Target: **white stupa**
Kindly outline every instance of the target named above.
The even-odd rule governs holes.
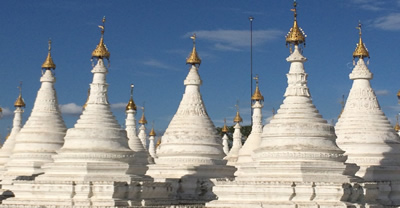
[[[228,161],[228,163],[226,164],[230,165],[235,166],[235,165],[237,161],[239,152],[242,147],[242,138],[243,136],[241,132],[241,127],[240,122],[242,122],[243,121],[240,115],[238,105],[236,105],[237,109],[236,115],[233,121],[237,124],[234,125],[233,140],[232,147],[227,155],[224,159]]]
[[[153,127],[150,132],[149,135],[149,147],[148,151],[152,158],[156,158],[155,144],[154,142],[156,134],[154,130],[154,127]]]
[[[254,93],[251,98],[252,102],[253,113],[252,118],[252,128],[251,132],[243,146],[240,150],[238,160],[236,164],[236,168],[237,167],[241,164],[245,165],[253,161],[251,156],[254,150],[259,147],[261,141],[262,129],[263,125],[262,124],[262,111],[264,98],[261,93],[259,89],[258,82],[258,75],[254,78],[256,81],[256,88]],[[239,170],[234,174],[237,175],[240,173],[240,167]]]
[[[243,207],[250,208],[255,207],[259,208],[264,207],[319,207],[330,208],[347,207],[353,202],[360,202],[362,198],[362,190],[357,183],[353,186],[347,174],[351,174],[348,166],[344,163],[346,159],[341,149],[336,146],[334,128],[324,120],[312,103],[311,97],[307,85],[307,77],[303,64],[307,59],[302,55],[300,47],[305,41],[305,35],[297,25],[296,2],[293,10],[295,15],[294,24],[286,38],[286,42],[290,45],[294,45],[294,50],[286,60],[291,63],[289,73],[287,74],[288,84],[285,94],[285,98],[277,113],[268,125],[264,125],[261,142],[252,155],[253,160],[252,165],[238,167],[241,173],[233,180],[218,180],[212,191],[217,195],[218,199],[206,204],[206,207]]]
[[[142,115],[139,121],[139,125],[140,123],[141,125],[139,128],[138,138],[139,138],[141,142],[143,147],[145,148],[143,149],[148,149],[146,148],[147,144],[146,145],[147,137],[145,124],[146,126],[147,122],[147,121],[145,117],[145,109],[143,105],[142,110]]]
[[[14,114],[13,125],[10,134],[7,136],[5,141],[3,145],[0,150],[0,174],[3,174],[6,169],[5,168],[5,164],[9,161],[10,155],[11,155],[15,145],[15,138],[18,132],[21,130],[22,126],[22,115],[24,111],[23,109],[26,106],[24,101],[22,97],[21,88],[21,86],[19,86],[20,92],[18,97],[14,104],[15,108]]]
[[[53,70],[55,70],[56,66],[53,61],[51,55],[51,41],[49,41],[49,46],[48,55],[45,61],[42,65],[42,77],[40,78],[41,86],[38,92],[31,114],[26,123],[15,138],[15,145],[9,160],[5,166],[7,170],[4,174],[3,185],[11,183],[7,179],[13,179],[19,176],[35,176],[44,172],[42,166],[53,161],[52,156],[56,154],[56,151],[60,149],[64,142],[66,127],[62,118],[57,99],[56,92],[54,88],[55,79]]]
[[[227,135],[227,133],[229,130],[226,124],[226,119],[224,119],[224,125],[222,129],[221,130],[221,131],[223,135],[222,140],[223,150],[226,155],[229,153],[229,146],[228,142],[229,138]]]
[[[200,89],[202,82],[199,75],[198,70],[201,61],[197,54],[195,46],[195,35],[192,36],[193,42],[193,49],[186,63],[192,65],[184,82],[186,89],[177,111],[162,137],[162,141],[157,150],[157,158],[155,158],[155,165],[149,165],[148,175],[152,177],[157,181],[175,181],[178,188],[176,198],[178,203],[186,203],[195,200],[200,204],[202,200],[207,201],[215,197],[211,191],[212,184],[209,178],[229,177],[233,176],[235,168],[231,166],[226,166],[226,161],[222,159],[225,155],[222,148],[222,142],[213,123],[208,115],[201,96]]]
[[[369,53],[364,44],[361,37],[361,23],[359,26],[359,42],[356,49],[353,54],[353,57],[358,60],[353,70],[349,76],[353,83],[343,112],[336,125],[337,141],[339,147],[346,151],[348,158],[348,162],[357,164],[361,168],[357,171],[356,175],[363,178],[367,182],[379,182],[380,189],[384,188],[392,192],[385,192],[385,199],[381,196],[380,202],[386,205],[400,205],[400,138],[381,109],[373,89],[371,88],[370,81],[373,77],[364,61],[364,58],[369,58]]]

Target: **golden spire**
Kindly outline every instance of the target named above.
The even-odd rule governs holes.
[[[135,110],[135,112],[137,108],[133,100],[133,90],[134,86],[135,85],[131,84],[131,94],[130,99],[126,107],[126,111],[131,110]]]
[[[147,124],[147,121],[145,117],[145,109],[146,108],[142,107],[142,115],[138,123],[143,125]]]
[[[304,44],[305,47],[305,38],[307,37],[302,29],[298,26],[297,19],[297,8],[296,10],[297,3],[295,0],[293,5],[294,7],[294,8],[290,10],[294,12],[294,21],[293,26],[290,30],[286,36],[286,45],[289,45],[289,47],[293,45],[297,45]],[[291,47],[290,50],[292,50]]]
[[[90,94],[90,89],[89,87],[87,94],[87,99],[85,103],[82,108],[85,109],[88,103]]]
[[[158,148],[162,141],[161,142],[161,137],[160,137],[157,142],[156,144],[156,148]]]
[[[236,123],[239,123],[243,121],[239,113],[239,108],[238,104],[236,105],[235,105],[237,110],[236,115],[233,121]]]
[[[53,69],[53,71],[56,67],[56,65],[55,65],[51,56],[51,39],[49,39],[48,44],[48,54],[46,58],[46,59],[42,65],[42,68],[45,69]]]
[[[226,120],[224,117],[224,125],[221,131],[223,132],[221,133],[227,133],[229,130],[226,124]]]
[[[359,43],[358,43],[356,48],[354,52],[353,53],[353,59],[355,59],[357,57],[361,59],[366,58],[370,58],[369,53],[365,45],[362,40],[362,33],[361,26],[362,26],[360,22],[359,21],[358,27],[355,28],[359,30]]]
[[[152,127],[152,128],[149,134],[149,136],[156,136],[156,134],[154,130],[154,122],[153,120]]]
[[[198,55],[196,50],[195,43],[196,38],[196,34],[192,34],[194,35],[190,37],[193,41],[193,47],[192,51],[189,55],[189,56],[186,61],[186,64],[190,64],[194,65],[196,64],[200,65],[201,64],[201,60]]]
[[[101,29],[101,36],[100,41],[96,48],[93,50],[92,54],[92,58],[97,57],[95,58],[101,59],[105,58],[108,60],[110,56],[110,53],[107,48],[105,44],[104,45],[104,40],[105,22],[106,20],[104,16],[102,21],[103,25],[101,25],[97,26]]]
[[[398,102],[400,105],[400,89],[397,93]]]
[[[264,99],[264,98],[261,93],[259,89],[259,84],[258,86],[259,80],[259,78],[257,74],[256,77],[252,78],[256,80],[256,88],[254,93],[251,98],[252,101],[263,101]]]
[[[399,132],[400,130],[399,119],[399,115],[396,115],[396,124],[394,128],[396,132]]]
[[[14,104],[15,107],[24,107],[26,106],[24,101],[22,97],[22,82],[20,82],[20,85],[18,87],[19,91],[19,95],[17,99]]]

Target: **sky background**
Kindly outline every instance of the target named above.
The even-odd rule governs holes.
[[[68,1],[42,0],[33,1],[21,0],[16,1],[3,1],[0,10],[0,105],[3,109],[3,116],[0,120],[0,138],[4,138],[12,124],[14,103],[18,95],[18,82],[23,81],[23,94],[26,104],[24,123],[29,116],[40,85],[41,65],[47,56],[48,38],[52,39],[52,57],[57,66],[55,86],[65,122],[69,128],[73,127],[87,98],[87,91],[92,78],[91,52],[99,42],[101,18],[106,15],[105,42],[111,54],[111,61],[107,81],[109,85],[108,94],[112,109],[120,124],[124,127],[125,107],[130,95],[130,83],[134,84],[134,101],[139,106],[145,105],[149,131],[153,120],[156,131],[160,133],[165,130],[176,111],[184,92],[183,82],[190,68],[185,61],[192,48],[191,33],[197,33],[196,49],[202,60],[199,72],[203,82],[201,92],[209,115],[216,126],[222,126],[225,117],[231,126],[236,112],[235,105],[239,99],[240,112],[246,125],[250,124],[250,27],[249,16],[253,16],[253,75],[259,74],[260,89],[265,99],[263,114],[265,120],[272,115],[272,108],[279,109],[287,83],[286,74],[290,68],[286,59],[290,51],[285,45],[285,36],[293,24],[292,1],[254,0],[245,1],[231,0],[182,0],[160,1],[152,0],[88,1],[72,0]],[[400,0],[338,0],[334,1],[304,0],[298,2],[298,24],[308,34],[304,54],[309,60],[304,64],[308,76],[308,84],[314,103],[324,118],[330,121],[337,118],[341,110],[342,95],[347,95],[353,82],[347,77],[352,69],[352,54],[358,41],[358,32],[355,28],[360,20],[363,25],[363,39],[371,55],[369,68],[375,76],[371,82],[383,110],[394,125],[396,115],[399,111],[396,94],[399,89],[399,62]],[[138,109],[137,120],[142,115]]]

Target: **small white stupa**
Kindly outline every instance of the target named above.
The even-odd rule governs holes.
[[[202,82],[199,75],[198,70],[201,61],[197,54],[195,46],[195,35],[191,37],[193,40],[193,49],[186,63],[192,65],[184,82],[186,89],[177,111],[162,137],[162,141],[157,150],[157,158],[155,158],[155,165],[149,165],[148,175],[152,177],[157,181],[175,181],[178,189],[176,198],[182,203],[195,200],[199,203],[204,200],[207,201],[215,197],[211,192],[212,183],[209,178],[232,177],[235,168],[231,166],[226,166],[226,161],[222,159],[225,155],[222,148],[222,142],[213,123],[208,115],[201,96],[200,89]]]
[[[143,149],[147,149],[147,143],[146,145],[147,137],[145,124],[146,126],[147,122],[147,121],[145,117],[145,108],[143,105],[142,110],[142,115],[139,121],[139,125],[140,123],[141,125],[139,128],[138,138],[139,138],[141,142],[143,147],[145,148]]]
[[[53,70],[55,70],[56,66],[53,61],[51,55],[51,42],[49,39],[49,46],[47,58],[42,65],[42,77],[40,78],[41,86],[38,92],[31,114],[26,123],[16,136],[13,150],[9,160],[5,166],[7,170],[4,172],[3,179],[3,188],[8,188],[4,185],[12,182],[7,180],[9,180],[24,176],[27,177],[35,176],[44,172],[42,166],[53,161],[52,156],[56,154],[56,151],[60,149],[64,142],[66,127],[62,118],[57,99],[56,92],[54,88],[55,79]]]
[[[252,155],[253,160],[248,166],[238,166],[241,173],[233,180],[217,180],[213,190],[218,199],[206,204],[206,207],[252,208],[273,207],[303,207],[346,208],[354,202],[360,202],[363,197],[362,190],[358,184],[352,184],[349,175],[355,172],[354,165],[351,171],[348,165],[344,163],[346,159],[341,149],[336,146],[334,128],[324,120],[312,102],[307,83],[307,77],[303,64],[307,59],[302,55],[300,47],[305,41],[305,35],[297,24],[296,1],[294,7],[294,24],[286,38],[286,43],[295,48],[287,59],[290,64],[290,69],[287,75],[288,82],[283,103],[270,123],[264,126],[261,140],[259,147],[255,149]]]
[[[20,84],[19,89],[19,95],[17,99],[14,104],[15,109],[14,114],[13,125],[10,134],[7,136],[5,141],[3,145],[0,150],[0,174],[3,174],[6,169],[5,168],[5,164],[9,161],[10,155],[11,155],[15,145],[15,138],[18,132],[21,130],[22,126],[22,115],[24,111],[23,108],[27,107],[26,106],[24,101],[22,97],[22,84]]]
[[[221,130],[221,131],[223,135],[222,140],[223,150],[226,155],[229,153],[229,146],[228,142],[229,138],[227,134],[229,130],[226,124],[226,119],[224,119],[224,125],[222,129]]]
[[[263,125],[262,124],[262,111],[264,99],[259,89],[258,80],[258,75],[254,78],[256,81],[256,88],[254,93],[251,98],[252,102],[253,113],[252,118],[252,128],[251,132],[243,146],[240,150],[238,160],[236,164],[237,169],[240,164],[241,164],[245,165],[253,161],[251,156],[254,150],[259,147],[261,141],[262,129]],[[234,174],[237,175],[240,173],[240,167],[239,170]]]
[[[155,144],[154,142],[156,134],[154,130],[154,127],[153,127],[150,132],[149,135],[149,147],[148,151],[152,158],[156,158]]]
[[[361,25],[359,23],[359,42],[353,54],[353,58],[358,60],[353,70],[349,76],[353,83],[344,110],[336,125],[337,141],[339,147],[346,151],[348,158],[347,162],[351,163],[355,163],[361,168],[357,171],[356,175],[363,178],[367,182],[379,182],[373,190],[384,189],[388,191],[380,191],[379,201],[385,205],[400,205],[400,140],[399,136],[381,109],[373,89],[371,88],[370,81],[373,77],[364,60],[365,58],[369,58],[369,53],[362,40]],[[372,185],[368,185],[367,193],[371,192]]]
[[[238,158],[239,151],[242,147],[242,138],[243,136],[241,132],[241,127],[240,122],[242,122],[243,121],[240,115],[239,111],[239,107],[240,106],[236,105],[237,111],[233,121],[237,124],[234,125],[233,140],[232,146],[229,152],[225,158],[223,158],[229,162],[226,164],[234,166],[235,165]]]

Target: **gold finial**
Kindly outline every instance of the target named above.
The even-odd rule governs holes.
[[[251,98],[252,101],[263,101],[264,99],[264,98],[261,93],[259,89],[259,77],[260,76],[256,75],[257,76],[252,79],[256,80],[256,88],[254,93]]]
[[[226,118],[224,118],[224,125],[221,131],[223,132],[221,133],[227,133],[229,130],[226,124]]]
[[[104,45],[104,40],[105,22],[106,20],[104,16],[102,21],[103,25],[101,25],[97,26],[101,29],[101,36],[100,41],[96,48],[93,50],[92,54],[92,58],[96,58],[101,59],[105,58],[109,61],[110,53],[107,48],[105,44]]]
[[[131,84],[131,94],[130,99],[126,107],[126,111],[131,110],[135,110],[135,112],[137,108],[133,100],[133,90],[134,86],[135,85]]]
[[[22,97],[22,82],[20,82],[20,85],[18,87],[19,91],[19,95],[17,99],[14,104],[15,107],[24,107],[26,106],[24,101]]]
[[[236,115],[233,121],[236,123],[239,123],[243,121],[239,113],[239,106],[237,103],[235,106],[237,110]]]
[[[152,123],[152,128],[149,134],[149,136],[156,136],[156,134],[154,130],[154,120]]]
[[[138,123],[143,125],[147,124],[147,121],[145,117],[145,107],[144,106],[140,109],[142,109],[142,115]]]
[[[53,71],[56,67],[56,65],[55,65],[51,56],[51,44],[52,42],[50,38],[48,41],[48,54],[43,64],[42,63],[42,68],[45,69],[53,69]]]
[[[297,11],[296,6],[297,8],[297,3],[295,0],[293,5],[294,7],[294,8],[290,10],[294,12],[294,21],[293,26],[290,30],[286,36],[286,45],[290,47],[290,51],[292,51],[291,45],[298,45],[303,44],[305,47],[305,38],[307,37],[302,29],[298,26],[297,19]]]
[[[341,111],[338,117],[338,120],[340,118],[344,110],[345,104],[345,95],[342,95],[342,99],[340,103],[341,105]]]
[[[87,93],[87,99],[85,103],[82,108],[85,109],[87,106],[89,100],[90,92],[90,86]]]
[[[186,64],[190,64],[194,65],[196,64],[200,65],[201,64],[201,60],[198,55],[196,50],[195,43],[196,38],[196,34],[192,34],[194,35],[190,37],[193,41],[193,47],[192,51],[189,55],[189,56],[186,61]]]
[[[361,59],[366,58],[370,59],[369,53],[365,45],[362,40],[362,30],[361,26],[362,26],[361,22],[359,22],[358,27],[355,28],[359,30],[359,43],[358,43],[356,48],[354,52],[353,53],[353,60],[358,57],[359,58]]]
[[[399,132],[400,130],[399,119],[399,115],[396,115],[396,124],[394,128],[396,132]]]
[[[156,148],[158,148],[162,141],[161,142],[161,137],[160,137],[157,142],[156,144]]]
[[[400,89],[397,93],[398,102],[400,105]]]

